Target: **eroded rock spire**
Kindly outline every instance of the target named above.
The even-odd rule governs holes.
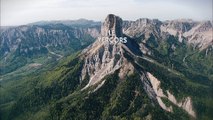
[[[122,23],[123,23],[121,18],[115,15],[111,14],[109,14],[106,18],[103,24],[102,25],[101,31],[101,35],[107,37],[112,37],[110,36],[115,37],[121,37],[123,36],[122,27]]]

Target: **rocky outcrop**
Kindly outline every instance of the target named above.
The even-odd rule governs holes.
[[[102,24],[101,31],[101,36],[109,37],[111,36],[116,37],[114,36],[118,37],[122,37],[123,36],[122,27],[123,22],[121,18],[112,14],[109,14],[105,20],[106,21]]]

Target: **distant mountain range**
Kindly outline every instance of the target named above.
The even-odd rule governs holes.
[[[86,25],[91,26],[100,26],[101,24],[101,22],[97,22],[92,20],[83,19],[82,17],[82,19],[74,20],[63,20],[59,21],[61,20],[53,21],[41,21],[28,24],[29,25],[41,25],[56,24],[62,24],[70,26],[70,25],[75,26],[79,25],[82,26],[88,26]]]
[[[184,120],[188,119],[209,120],[213,118],[212,112],[213,100],[213,25],[210,21],[204,21],[200,22],[191,20],[183,20],[161,21],[142,18],[135,21],[124,21],[119,17],[110,13],[103,23],[82,19],[74,21],[44,21],[16,27],[4,28],[1,33],[0,50],[1,66],[0,88],[1,92],[0,107],[1,118],[7,120],[26,120],[30,119],[35,120],[100,120],[140,119],[149,120]],[[124,39],[128,41],[125,43],[119,41]]]
[[[1,68],[0,70],[2,74],[10,72],[20,67],[25,65],[27,62],[26,58],[38,58],[42,56],[53,58],[58,58],[58,56],[65,56],[69,54],[79,50],[87,46],[92,43],[99,34],[100,26],[96,26],[83,23],[77,27],[75,26],[69,26],[61,23],[55,24],[51,23],[42,25],[39,21],[39,24],[35,25],[26,25],[15,27],[9,28],[5,28],[1,34],[0,48]],[[20,63],[17,64],[18,60]],[[33,61],[28,61],[31,62]]]
[[[48,52],[47,46],[54,48],[53,52],[60,48],[74,49],[78,50],[82,46],[88,45],[96,39],[100,33],[101,22],[95,22],[91,20],[80,19],[78,20],[56,21],[42,21],[33,23],[26,25],[15,27],[1,27],[0,56],[2,64],[15,62],[17,58],[16,58],[15,54],[19,54],[18,57],[25,55],[26,56],[32,56],[35,54],[47,54],[52,52]],[[181,43],[185,42],[193,47],[202,51],[206,50],[206,54],[212,50],[213,41],[212,40],[212,22],[208,21],[199,22],[191,20],[184,20],[184,19],[168,21],[163,22],[156,19],[151,20],[151,19],[142,18],[135,21],[124,21],[122,26],[124,33],[132,38],[136,39],[140,39],[145,43],[149,38],[153,38],[155,45],[158,45],[158,42],[165,40],[170,36],[178,37],[178,41]],[[18,67],[15,67],[10,70],[5,70],[0,73],[10,72]],[[63,56],[64,52],[62,51],[68,51],[65,49],[58,50]],[[13,56],[14,60],[10,60],[9,56]],[[75,47],[71,46],[75,41]],[[74,50],[69,50],[68,53],[69,53]],[[6,66],[14,66],[9,64]],[[2,66],[1,68],[7,69]]]

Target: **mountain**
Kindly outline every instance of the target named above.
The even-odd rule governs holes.
[[[99,26],[89,26],[85,27],[84,25],[78,27],[63,25],[65,24],[51,24],[46,25],[27,25],[9,28],[5,30],[1,33],[0,50],[1,66],[0,73],[3,74],[11,72],[29,63],[32,63],[34,58],[35,60],[43,56],[44,61],[40,64],[44,63],[48,60],[57,60],[61,58],[88,46],[90,44],[96,39],[99,34]]]
[[[162,22],[158,20],[142,19],[134,21],[124,21],[119,17],[110,13],[101,25],[101,29],[93,29],[100,32],[86,32],[91,36],[97,33],[96,40],[87,47],[83,49],[79,48],[80,52],[73,52],[66,56],[58,60],[57,64],[49,69],[27,74],[16,80],[1,80],[1,98],[0,103],[2,119],[15,120],[23,120],[27,119],[38,120],[53,120],[57,119],[64,120],[74,119],[78,120],[82,120],[86,119],[91,120],[108,119],[113,120],[128,119],[174,120],[199,119],[203,120],[205,119],[209,120],[213,118],[211,113],[213,104],[213,72],[212,61],[213,57],[212,44],[206,44],[213,38],[204,33],[212,32],[212,24],[196,22],[189,20],[179,20]],[[63,43],[62,36],[65,30],[53,36],[55,37],[59,36],[56,42],[49,39],[51,47],[56,48],[54,43],[61,43],[64,48],[69,44]],[[69,31],[78,30],[82,27],[75,27],[69,26]],[[65,52],[71,50],[72,46],[68,49],[63,49]],[[76,42],[80,44],[82,39],[77,39]],[[71,45],[77,44],[71,41]],[[189,41],[200,41],[194,43]],[[61,24],[60,25],[68,27],[67,25]],[[78,37],[82,37],[81,33]],[[193,36],[197,36],[196,40]],[[46,37],[51,39],[51,36]]]
[[[163,22],[156,19],[152,20],[143,18],[145,19],[139,19],[135,21],[125,21],[124,26],[124,33],[132,37],[136,38],[143,37],[140,35],[144,35],[145,39],[150,36],[151,33],[155,38],[160,40],[165,39],[166,36],[170,35],[177,36],[179,41],[180,42],[184,42],[184,39],[188,44],[192,44],[195,47],[201,50],[205,49],[208,47],[213,45],[212,36],[212,29],[213,25],[210,21],[206,21],[198,22],[191,20],[186,20],[182,19],[178,20],[166,21]]]
[[[144,19],[139,19],[135,21],[125,21],[123,27],[124,33],[132,38],[136,39],[139,43],[142,52],[151,56],[155,59],[157,59],[161,61],[167,61],[163,64],[168,64],[169,61],[165,60],[168,59],[175,61],[181,64],[184,63],[189,69],[191,68],[195,71],[205,74],[212,75],[212,62],[210,62],[212,58],[213,39],[212,36],[213,30],[212,23],[209,21],[198,22],[191,20],[185,20],[183,19],[179,20],[165,21],[163,22],[156,19],[150,20],[152,19],[148,19],[142,18]],[[199,68],[202,66],[202,69]],[[173,64],[178,65],[179,64]]]
[[[82,19],[74,20],[63,20],[59,21],[61,20],[55,21],[41,21],[28,24],[29,25],[41,25],[56,24],[63,24],[69,26],[100,26],[101,24],[101,22],[96,22],[92,20],[83,19],[82,17]]]
[[[33,23],[26,25],[15,27],[1,27],[1,39],[0,43],[1,47],[0,50],[1,66],[0,73],[3,74],[11,72],[27,64],[32,62],[25,59],[31,57],[39,58],[41,55],[45,56],[49,54],[51,58],[58,59],[71,53],[90,44],[99,36],[100,32],[100,22],[95,22],[91,20],[80,19],[78,20],[56,21],[42,21]],[[162,40],[166,40],[172,36],[177,37],[180,43],[185,43],[193,49],[204,52],[207,54],[211,54],[213,42],[212,41],[212,23],[209,21],[198,22],[191,20],[185,20],[183,19],[179,20],[165,21],[163,22],[156,19],[153,20],[149,19],[143,18],[135,21],[124,21],[123,26],[122,24],[124,33],[132,38],[144,43],[153,44],[156,48]],[[182,55],[184,56],[178,59],[186,60],[183,58],[189,58],[193,53]],[[138,44],[142,47],[143,45],[143,52],[151,52],[142,44]],[[173,49],[176,47],[173,43]],[[21,61],[17,65],[17,61]],[[165,47],[164,45],[159,47]]]

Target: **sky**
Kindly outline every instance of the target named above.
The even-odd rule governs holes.
[[[43,20],[47,21],[54,20],[74,20],[82,18],[98,21],[103,21],[108,14],[114,14],[119,16],[125,20],[135,20],[139,18],[146,18],[164,20],[182,19],[205,20],[212,20],[212,10],[213,12],[212,0],[1,0],[1,18],[0,25],[5,26],[22,25]]]

